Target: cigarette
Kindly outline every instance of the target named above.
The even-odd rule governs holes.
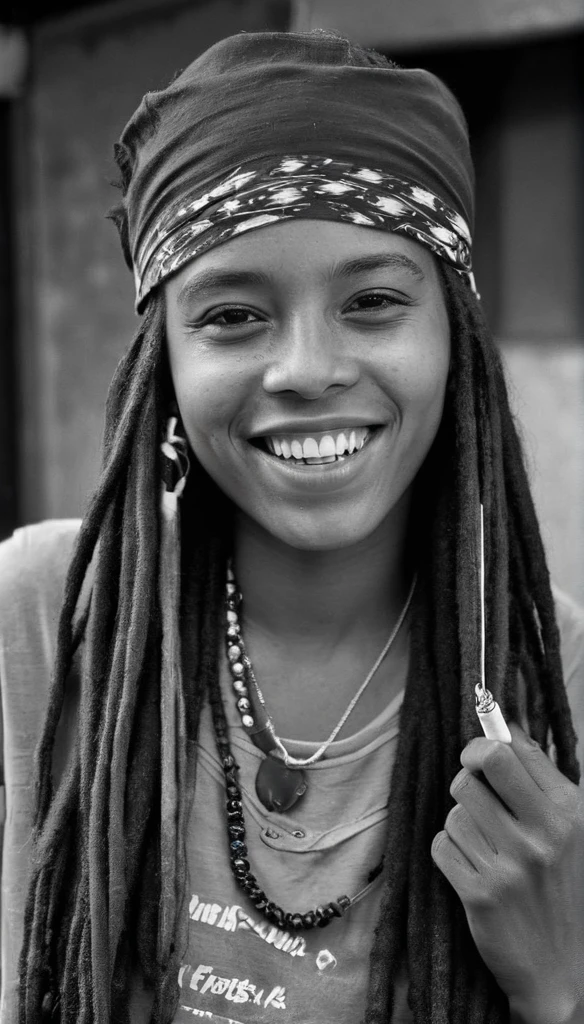
[[[492,739],[507,743],[512,743],[512,737],[498,703],[494,699],[489,690],[479,684],[475,687],[476,703],[476,711],[484,734],[488,739]]]

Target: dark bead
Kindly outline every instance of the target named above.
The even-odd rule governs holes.
[[[246,893],[253,900],[260,897],[262,895],[262,891],[253,877],[247,876],[241,886]]]
[[[226,788],[227,795],[231,800],[236,799],[241,799],[241,792],[238,786],[231,784],[229,784]]]
[[[256,909],[263,912],[268,905],[268,901],[266,895],[262,892],[259,898],[254,899],[254,904]]]
[[[279,928],[284,928],[285,913],[282,908],[276,907],[274,911],[270,915],[270,920]]]
[[[242,811],[242,803],[241,799],[232,799],[227,802],[227,813],[241,815]]]
[[[342,917],[344,912],[337,902],[332,901],[328,905],[330,908],[333,915],[337,917]]]
[[[327,926],[334,915],[334,914],[329,904],[323,907],[319,906],[316,910],[316,914],[318,918],[318,927],[322,928]]]
[[[287,915],[287,922],[288,926],[294,930],[299,930],[304,928],[304,923],[303,916],[298,913]]]
[[[223,766],[225,770],[231,769],[237,766],[234,758],[232,754],[228,754],[227,756],[223,757]]]
[[[238,856],[246,856],[248,851],[246,845],[241,840],[236,840],[230,843],[230,849],[232,853]]]
[[[228,827],[228,832],[230,836],[234,839],[244,838],[245,834],[245,827],[243,823],[239,821],[235,821],[233,822],[229,822]]]
[[[303,915],[303,927],[309,929],[316,927],[317,920],[316,915],[314,911],[309,911]]]
[[[238,781],[236,769],[225,769],[225,775],[226,783],[232,785],[238,786]]]
[[[342,910],[344,912],[350,908],[351,904],[351,900],[348,896],[344,895],[337,898],[336,902]]]
[[[233,869],[238,875],[246,874],[249,872],[250,866],[249,862],[246,858],[242,857],[236,857],[231,861]]]

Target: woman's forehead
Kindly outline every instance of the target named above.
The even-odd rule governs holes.
[[[249,273],[249,283],[254,283],[254,274],[260,278],[274,278],[280,273],[315,275],[323,283],[381,269],[404,273],[420,281],[435,274],[435,258],[431,252],[414,240],[392,232],[340,222],[303,219],[297,220],[290,219],[236,236],[193,259],[176,273],[167,283],[170,292],[178,295],[184,285],[205,287],[215,278],[219,284],[223,277],[224,285],[246,283],[243,275],[240,281],[233,275]]]

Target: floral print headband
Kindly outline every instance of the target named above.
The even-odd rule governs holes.
[[[163,215],[146,234],[135,258],[136,309],[140,312],[144,300],[155,287],[193,258],[239,234],[286,219],[299,218],[335,220],[400,233],[415,239],[467,276],[472,289],[476,292],[472,271],[470,230],[465,220],[439,197],[421,186],[377,169],[372,169],[329,158],[302,155],[281,157],[270,169],[263,166],[255,170],[237,169],[204,194],[179,197],[167,206]]]

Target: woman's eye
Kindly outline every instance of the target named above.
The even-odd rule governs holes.
[[[383,311],[387,311],[393,307],[406,305],[405,300],[401,300],[394,296],[379,292],[369,292],[361,295],[354,299],[346,311],[349,312],[355,311],[359,312],[372,313]]]
[[[258,315],[249,309],[241,307],[227,307],[210,313],[201,321],[193,326],[200,327],[214,326],[221,327],[238,327],[245,326],[258,321]]]

